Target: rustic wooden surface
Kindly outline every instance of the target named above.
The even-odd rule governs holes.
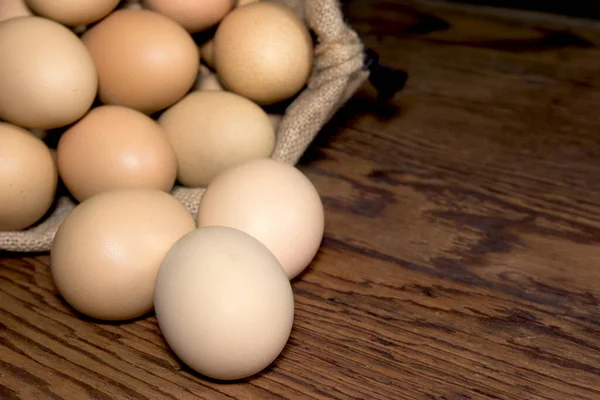
[[[555,0],[443,0],[454,2],[508,8],[515,8],[524,10],[548,12],[560,15],[567,15],[581,18],[592,19],[596,19],[600,18],[600,2],[592,0],[571,0],[567,1]]]
[[[330,124],[302,161],[302,167],[321,193],[326,209],[326,234],[321,251],[308,272],[293,282],[297,305],[295,326],[289,344],[271,368],[248,381],[222,385],[197,376],[176,361],[162,340],[154,317],[127,324],[97,324],[78,318],[59,298],[49,276],[48,257],[8,257],[0,259],[0,399],[7,399],[361,399],[600,399],[600,26],[594,23],[514,12],[489,14],[487,10],[416,1],[354,0],[345,5],[346,16],[368,45],[378,51],[386,62],[411,72],[406,90],[386,106],[375,107],[373,90],[367,84]]]

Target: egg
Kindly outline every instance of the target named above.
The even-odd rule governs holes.
[[[51,276],[60,295],[75,310],[94,319],[110,321],[121,321],[140,317],[150,312],[153,308],[154,287],[157,271],[166,253],[176,241],[195,228],[193,217],[181,203],[167,193],[153,189],[138,188],[113,190],[96,195],[78,205],[66,218],[59,227],[51,247],[50,256]]]
[[[225,91],[196,91],[187,95],[179,102],[164,112],[158,120],[173,145],[178,163],[177,180],[183,185],[189,187],[205,187],[220,172],[232,166],[254,159],[267,157],[272,153],[275,143],[274,130],[266,112],[260,107],[244,97]]]
[[[83,34],[82,41],[88,49],[98,69],[99,83],[99,99],[105,104],[122,105],[149,114],[167,108],[182,98],[194,85],[198,71],[200,59],[198,47],[189,33],[178,24],[169,18],[150,10],[118,9]]]
[[[212,69],[214,69],[213,39],[209,39],[200,47],[201,57],[201,58],[205,65]]]
[[[27,130],[5,122],[0,122],[0,231],[13,231],[22,230],[29,227],[40,220],[52,206],[57,188],[58,176],[56,165],[49,149],[41,140]]]
[[[197,0],[193,1],[187,0],[142,0],[145,7],[160,13],[174,20],[190,32],[199,32],[207,29],[217,24],[235,5],[236,0]]]
[[[314,56],[313,43],[308,29],[289,7],[269,1],[252,3],[236,8],[228,14],[219,25],[213,39],[213,47],[214,67],[223,85],[226,89],[248,98],[261,105],[273,104],[290,98],[298,93],[306,84],[311,74]]]
[[[256,239],[238,230],[225,227],[212,227],[193,230],[178,240],[168,252],[160,266],[156,280],[154,301],[156,316],[161,332],[173,352],[186,364],[197,372],[213,379],[224,380],[238,380],[254,375],[269,366],[281,353],[289,339],[294,319],[294,299],[291,286],[280,264],[270,251]]]
[[[51,19],[67,26],[86,25],[96,22],[105,17],[116,8],[121,0],[95,0],[91,1],[71,0],[26,0],[29,7],[38,15]]]
[[[0,90],[0,118],[21,127],[44,130],[61,127],[73,123],[84,115],[90,108],[96,96],[98,82],[96,69],[92,58],[80,39],[71,31],[63,25],[42,17],[32,16],[8,19],[0,22]]]
[[[132,187],[142,187],[158,189],[166,192],[171,190],[175,182],[177,171],[177,162],[174,150],[165,132],[156,121],[141,112],[121,106],[105,105],[93,108],[87,115],[63,133],[58,142],[57,149],[57,156],[59,172],[67,189],[78,201],[82,201],[98,193],[113,189]]]
[[[251,235],[260,241],[276,256],[290,280],[294,278],[307,268],[318,251],[324,232],[324,210],[319,194],[309,179],[295,167],[269,158],[253,160],[240,164],[226,170],[213,179],[200,201],[197,217],[197,227],[224,226],[235,228]]]
[[[2,0],[0,3],[0,21],[5,20],[11,18],[25,16],[30,16],[33,14],[27,5],[26,6],[25,0]]]

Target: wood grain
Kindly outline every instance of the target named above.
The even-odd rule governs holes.
[[[374,48],[387,63],[410,72],[407,88],[386,106],[375,106],[373,89],[367,84],[329,124],[301,162],[301,168],[320,190],[326,209],[326,233],[321,250],[310,269],[293,282],[297,319],[288,345],[274,365],[254,378],[231,384],[216,383],[198,376],[177,361],[162,339],[153,315],[127,324],[98,324],[77,315],[60,300],[49,273],[47,256],[5,256],[0,262],[0,399],[428,399],[600,399],[600,116],[600,24],[521,12],[490,12],[486,9],[421,1],[353,0],[344,5],[347,17],[369,47]]]
[[[467,0],[444,0],[460,3],[464,3],[504,8],[513,8],[532,11],[539,11],[561,15],[566,15],[574,17],[590,19],[600,19],[600,3],[595,1],[583,0],[571,0],[567,2],[554,0]]]

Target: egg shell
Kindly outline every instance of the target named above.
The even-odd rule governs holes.
[[[152,310],[156,275],[165,254],[178,239],[195,228],[193,217],[181,203],[167,193],[152,189],[121,189],[106,192],[92,197],[78,205],[67,217],[59,227],[51,247],[50,260],[52,278],[61,296],[76,310],[85,315],[99,320],[120,321],[141,317]]]
[[[150,114],[165,109],[179,100],[193,87],[198,73],[200,58],[199,50],[191,35],[176,22],[165,16],[150,10],[118,9],[83,34],[82,40],[89,50],[98,69],[99,81],[99,98],[103,103],[126,106]]]
[[[83,118],[70,128],[60,137],[57,148],[57,155],[59,172],[66,187],[78,201],[82,201],[98,193],[113,189],[132,187],[142,187],[158,189],[166,192],[171,190],[175,182],[177,171],[177,162],[174,150],[166,134],[159,124],[148,116],[135,110],[120,106],[105,105],[94,108]]]
[[[199,32],[207,29],[217,24],[230,10],[234,8],[236,0],[197,0],[193,1],[187,0],[142,0],[145,7],[160,13],[174,20],[190,32]]]
[[[52,206],[55,196],[58,180],[58,172],[50,150],[40,139],[26,130],[8,123],[0,122],[0,231],[13,231],[22,230],[32,225],[40,220]]]
[[[212,69],[214,69],[214,59],[213,44],[213,40],[209,39],[200,47],[201,57],[202,60],[205,65]]]
[[[68,26],[87,25],[96,22],[105,17],[116,8],[121,0],[89,0],[85,1],[79,0],[26,0],[29,7],[37,14]]]
[[[25,0],[0,0],[0,21],[5,20],[11,18],[25,16],[30,16],[33,14],[27,5],[26,6]]]
[[[299,170],[293,166],[271,159],[257,159],[229,168],[214,178],[206,190],[199,204],[197,223],[199,227],[216,226],[227,226],[244,231],[262,242],[278,259],[291,280],[306,269],[318,251],[324,232],[324,210],[319,194],[309,179]]]
[[[96,96],[98,81],[96,68],[91,56],[79,38],[65,26],[45,18],[34,16],[13,18],[0,22],[0,90],[0,118],[22,127],[44,130],[65,126],[74,122],[83,116],[90,108]]]
[[[251,160],[271,156],[275,143],[275,134],[271,123],[265,111],[253,102],[236,94],[224,91],[197,91],[190,94],[162,114],[158,121],[165,131],[174,148],[178,164],[177,180],[183,185],[189,187],[205,187],[220,172],[232,166]]]
[[[230,12],[219,25],[213,39],[213,47],[214,67],[223,85],[226,89],[248,98],[262,105],[274,104],[288,99],[296,94],[305,86],[312,72],[314,53],[312,38],[307,28],[288,6],[267,1],[247,4]]]
[[[156,281],[155,294],[155,312],[160,329],[168,345],[183,362],[199,373],[214,379],[225,380],[235,380],[252,376],[269,366],[280,354],[289,339],[294,319],[294,299],[291,286],[278,261],[266,247],[254,238],[238,230],[224,227],[213,227],[194,230],[177,241],[169,251],[160,266]]]

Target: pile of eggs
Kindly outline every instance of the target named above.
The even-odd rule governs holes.
[[[2,0],[0,7],[0,232],[26,230],[45,217],[57,197],[59,180],[77,205],[58,227],[50,252],[52,277],[61,296],[79,313],[100,321],[124,321],[140,318],[154,310],[164,339],[178,357],[195,371],[215,379],[236,380],[261,372],[277,358],[290,338],[294,317],[294,298],[290,281],[308,267],[318,251],[324,232],[323,204],[314,186],[296,167],[269,158],[274,150],[277,117],[266,112],[270,106],[284,103],[302,91],[312,73],[313,40],[305,24],[286,6],[266,0],[146,0],[142,1],[96,0]],[[169,192],[177,185],[190,188],[205,188],[196,217]]]

